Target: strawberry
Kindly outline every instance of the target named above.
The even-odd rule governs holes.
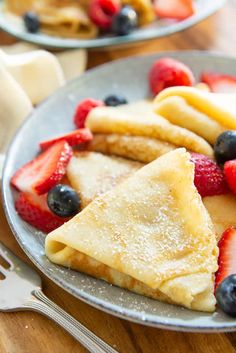
[[[207,84],[212,92],[217,93],[236,93],[236,76],[226,75],[228,74],[222,74],[210,72],[203,72],[200,79],[201,81],[202,82]]]
[[[151,90],[154,95],[158,94],[159,92],[168,87],[175,86],[192,86],[194,83],[194,77],[192,71],[184,64],[174,59],[170,58],[163,58],[158,60],[153,64],[149,73],[149,85]]]
[[[236,159],[228,161],[224,164],[224,171],[225,177],[230,189],[235,193],[236,193]]]
[[[46,200],[47,196],[43,195],[39,196],[32,193],[21,192],[15,202],[15,208],[19,215],[22,219],[36,228],[44,232],[48,233],[57,228],[67,221],[69,219],[62,218],[57,216],[50,211],[47,205],[47,201]]]
[[[228,192],[227,185],[225,181],[223,172],[222,171],[215,161],[204,155],[196,153],[191,153],[191,160],[195,166],[195,170],[194,183],[200,195],[203,197],[223,194]]]
[[[12,186],[21,191],[26,192],[36,192],[36,194],[44,194],[59,182],[65,174],[67,165],[73,153],[71,148],[66,141],[63,140],[56,143],[49,148],[34,159],[26,164],[22,167],[15,173],[11,179]]]
[[[90,2],[89,11],[89,15],[91,19],[97,26],[103,30],[109,30],[111,26],[113,16],[117,14],[119,12],[120,8],[120,1],[118,0],[91,0]]]
[[[154,0],[154,10],[157,16],[161,18],[170,18],[180,20],[186,19],[194,14],[196,10],[193,0]]]
[[[217,288],[220,283],[227,277],[232,274],[236,274],[236,255],[235,257],[236,251],[236,229],[233,227],[229,227],[223,234],[219,242],[218,241],[219,252],[218,263],[219,267],[215,278],[215,288]]]
[[[104,102],[102,101],[89,98],[80,102],[76,108],[75,114],[74,117],[74,123],[75,125],[78,129],[83,128],[85,127],[85,123],[87,116],[92,109],[100,106],[104,106]]]
[[[80,145],[79,144],[90,142],[92,140],[93,136],[90,130],[86,128],[82,129],[79,129],[68,133],[49,140],[43,141],[40,144],[41,149],[44,150],[50,147],[57,142],[62,140],[66,141],[70,146]]]

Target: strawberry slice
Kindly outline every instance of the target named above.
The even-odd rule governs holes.
[[[236,251],[236,229],[233,227],[229,227],[223,234],[218,244],[219,250],[218,264],[219,266],[215,279],[215,288],[217,288],[220,283],[227,277],[232,274],[236,274],[236,255],[235,257]]]
[[[203,72],[200,78],[201,82],[205,83],[209,86],[211,91],[215,93],[236,93],[236,77],[234,76],[210,72]]]
[[[196,11],[195,5],[193,0],[154,0],[154,4],[153,2],[155,12],[158,17],[163,18],[169,18],[173,19],[182,20],[187,18],[193,15]]]
[[[57,142],[60,141],[64,140],[71,146],[79,145],[80,144],[89,142],[92,140],[93,136],[90,130],[86,128],[82,129],[78,129],[74,131],[68,133],[49,140],[42,141],[40,144],[41,149],[44,150],[50,147]]]
[[[59,217],[51,212],[47,206],[46,195],[39,196],[31,193],[25,193],[21,192],[18,197],[15,203],[15,208],[19,215],[22,219],[36,228],[44,232],[48,233],[52,231],[60,226],[70,218],[63,218]]]
[[[72,155],[72,149],[66,141],[63,140],[56,143],[38,156],[34,159],[26,164],[22,167],[15,173],[11,179],[12,186],[21,191],[26,192],[35,192],[39,195],[44,194],[59,182],[65,174],[67,165]]]
[[[228,161],[224,164],[224,171],[225,177],[230,189],[235,193],[236,193],[236,159]]]
[[[215,161],[204,155],[196,153],[191,153],[191,161],[195,164],[195,168],[194,183],[199,193],[202,197],[218,195],[227,193],[229,191],[222,171]]]

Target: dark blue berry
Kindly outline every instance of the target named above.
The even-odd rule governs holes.
[[[36,33],[38,32],[40,28],[40,24],[39,17],[33,12],[26,12],[23,16],[24,23],[26,28],[28,32],[32,33]]]
[[[120,12],[113,17],[112,24],[111,28],[113,33],[117,35],[125,35],[129,34],[132,30],[136,28],[138,24],[138,18],[137,14],[133,8],[129,6],[124,6],[120,11]]]
[[[113,106],[113,107],[124,104],[127,104],[128,102],[125,97],[118,95],[111,95],[107,96],[104,100],[105,105],[108,106]]]
[[[216,296],[217,302],[221,309],[227,314],[231,316],[236,317],[236,275],[230,275],[225,279],[221,282],[216,291]]]
[[[47,202],[50,209],[53,213],[61,217],[68,217],[72,216],[76,214],[80,211],[81,206],[81,202],[80,198],[78,194],[74,189],[67,185],[59,184],[58,184],[49,191],[47,197]]]
[[[216,161],[220,164],[225,162],[229,160],[236,159],[236,131],[226,131],[221,134],[218,137],[216,141],[214,146],[214,150]]]

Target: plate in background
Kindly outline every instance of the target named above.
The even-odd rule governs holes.
[[[122,45],[162,37],[181,31],[192,26],[208,17],[224,5],[227,0],[196,0],[196,4],[197,10],[196,14],[182,21],[176,22],[165,20],[157,20],[156,23],[137,29],[129,35],[123,36],[109,36],[99,37],[95,39],[84,40],[74,39],[66,39],[58,37],[49,36],[45,34],[37,33],[39,34],[31,34],[26,31],[21,20],[15,17],[6,15],[3,10],[3,6],[4,0],[0,0],[0,28],[6,32],[19,39],[45,47],[58,49],[87,48],[96,48]]]
[[[84,274],[60,267],[48,261],[44,253],[44,234],[38,231],[23,221],[17,214],[14,207],[14,193],[9,183],[10,178],[17,169],[30,159],[34,158],[38,150],[38,142],[73,129],[72,117],[76,106],[79,101],[87,97],[92,97],[96,99],[102,99],[112,93],[123,93],[129,101],[139,100],[149,95],[147,75],[151,65],[155,60],[163,56],[171,56],[180,60],[190,66],[198,78],[203,69],[209,72],[214,66],[214,71],[222,72],[228,74],[236,75],[236,58],[217,55],[200,52],[168,52],[148,56],[132,57],[103,65],[84,74],[59,90],[35,109],[18,131],[12,142],[8,152],[3,174],[3,185],[2,185],[4,205],[8,221],[15,236],[24,251],[39,269],[52,280],[67,291],[83,301],[109,313],[136,322],[156,327],[183,331],[204,332],[236,331],[236,321],[219,310],[213,314],[197,312],[172,305],[159,302],[149,298],[135,294]]]

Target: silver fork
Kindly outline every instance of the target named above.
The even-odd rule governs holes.
[[[32,310],[41,313],[54,321],[68,332],[84,346],[90,353],[119,353],[80,323],[62,309],[43,294],[41,286],[41,278],[31,267],[26,264],[15,255],[5,246],[0,241],[0,256],[5,260],[9,267],[0,265],[0,287],[0,311]]]

